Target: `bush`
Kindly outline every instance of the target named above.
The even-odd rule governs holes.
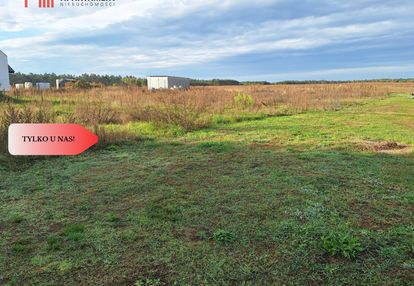
[[[78,80],[80,81],[76,81],[73,85],[74,88],[81,89],[88,89],[92,88],[92,84],[90,82],[83,80]]]
[[[236,106],[244,108],[248,108],[254,105],[254,100],[252,95],[245,94],[239,93],[234,97],[234,99]]]
[[[358,237],[353,236],[350,232],[341,231],[339,232],[331,232],[321,237],[323,248],[326,252],[332,256],[340,255],[341,256],[348,259],[354,259],[358,253],[363,250],[363,248]]]

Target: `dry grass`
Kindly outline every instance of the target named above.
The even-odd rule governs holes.
[[[292,114],[312,110],[337,110],[344,106],[375,98],[383,98],[391,93],[411,92],[414,88],[414,83],[346,83],[340,84],[275,85],[211,87],[195,87],[188,90],[167,90],[152,92],[142,88],[121,88],[113,87],[84,90],[51,91],[41,92],[32,90],[28,91],[12,91],[0,103],[0,118],[1,134],[4,143],[8,125],[12,123],[67,122],[74,122],[83,124],[100,133],[110,142],[129,139],[126,134],[109,134],[101,126],[105,124],[122,124],[130,122],[141,121],[151,122],[158,125],[176,125],[185,130],[193,130],[206,127],[210,124],[213,117],[218,115],[233,116],[239,120],[242,115],[255,115],[268,116],[282,114]]]
[[[0,110],[0,152],[4,152],[6,148],[7,144],[7,139],[8,127],[13,123],[51,123],[56,122],[56,114],[49,103],[43,101],[28,105],[24,105],[22,108],[9,102],[3,106]]]
[[[237,94],[247,94],[253,96],[254,102],[250,109],[261,110],[265,107],[273,108],[282,105],[298,110],[321,109],[335,109],[342,104],[366,98],[379,98],[391,93],[410,92],[414,87],[414,83],[348,83],[346,84],[320,84],[298,85],[240,86],[216,87],[194,87],[188,90],[168,90],[152,92],[142,88],[122,88],[112,87],[97,89],[64,92],[60,91],[48,91],[41,94],[31,91],[20,93],[19,97],[30,97],[34,99],[59,100],[61,104],[83,104],[87,102],[95,102],[110,104],[114,107],[122,108],[123,113],[136,107],[155,106],[181,106],[196,111],[203,111],[207,110],[211,113],[220,113],[230,108],[234,108],[234,99]]]
[[[411,153],[412,149],[409,145],[393,141],[372,141],[366,140],[362,142],[358,142],[355,147],[360,150],[364,151],[368,151],[381,153],[392,154],[407,154]]]
[[[79,105],[75,105],[75,111],[73,117],[77,122],[88,125],[105,124],[113,124],[122,123],[121,117],[121,113],[119,110],[112,108],[110,104],[103,102],[85,102]]]
[[[125,130],[109,130],[104,126],[95,125],[92,129],[94,134],[95,134],[99,137],[99,141],[98,145],[100,146],[104,146],[110,144],[118,143],[122,142],[126,142],[138,139],[137,137]]]

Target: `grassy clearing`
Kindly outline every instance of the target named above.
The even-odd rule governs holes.
[[[150,122],[132,122],[125,125],[107,125],[115,130],[127,128],[129,133],[141,134],[141,140],[107,145],[77,157],[28,159],[4,157],[0,168],[0,249],[0,285],[60,285],[64,280],[67,285],[283,285],[410,285],[414,280],[414,158],[412,151],[390,150],[396,146],[386,143],[383,151],[368,147],[379,142],[397,142],[411,149],[414,145],[414,101],[407,95],[394,95],[381,100],[370,100],[335,111],[311,110],[298,114],[243,121],[216,122],[207,128],[188,132],[177,126],[166,125],[160,128]]]

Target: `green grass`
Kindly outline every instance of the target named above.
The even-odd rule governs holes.
[[[0,170],[0,285],[63,285],[123,285],[411,285],[414,279],[414,153],[390,154],[361,150],[360,142],[386,140],[414,146],[414,101],[407,96],[398,95],[379,101],[375,101],[334,112],[316,112],[224,124],[217,122],[213,127],[189,133],[179,132],[166,133],[147,124],[136,123],[128,127],[139,133],[144,129],[147,140],[116,145],[88,152],[78,157],[56,158],[2,158]]]

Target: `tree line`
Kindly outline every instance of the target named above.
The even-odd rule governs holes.
[[[147,82],[145,78],[141,78],[132,76],[121,76],[107,75],[87,74],[77,75],[64,74],[58,75],[54,73],[36,74],[31,73],[27,74],[21,73],[10,74],[10,84],[16,84],[28,82],[36,83],[39,82],[49,83],[54,87],[57,79],[72,79],[80,84],[80,85],[88,83],[91,84],[95,84],[107,86],[146,86]]]
[[[11,85],[28,82],[36,83],[41,82],[49,83],[54,87],[57,79],[72,79],[77,82],[79,86],[83,86],[88,83],[90,84],[108,86],[147,86],[147,79],[133,76],[121,76],[107,75],[87,74],[83,74],[78,76],[69,74],[60,74],[60,75],[53,73],[37,74],[29,73],[31,74],[26,74],[18,72],[10,75],[10,79]],[[242,84],[241,82],[229,79],[213,79],[209,80],[191,79],[191,86],[213,86],[236,85]]]
[[[81,87],[93,85],[96,86],[100,85],[103,86],[135,86],[142,87],[147,85],[147,79],[133,76],[97,75],[99,74],[86,74],[78,75],[62,74],[58,75],[54,73],[36,74],[32,73],[26,74],[18,72],[10,75],[10,81],[12,85],[21,83],[30,82],[34,83],[41,82],[49,83],[54,87],[57,79],[72,79],[77,82],[77,85]],[[299,81],[295,80],[282,81],[273,83],[266,81],[243,81],[245,82],[229,79],[212,79],[208,80],[200,79],[191,79],[190,84],[193,86],[217,86],[240,85],[258,85],[281,84],[332,84],[341,83],[364,82],[413,82],[414,79],[382,79],[366,80],[344,81],[312,80]]]

